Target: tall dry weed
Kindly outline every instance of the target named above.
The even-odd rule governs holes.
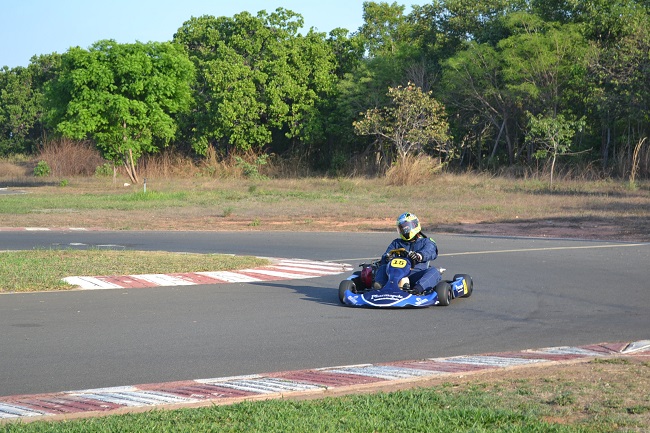
[[[8,161],[0,161],[0,179],[11,179],[27,177],[33,174],[34,166],[35,165],[23,162],[20,163]]]
[[[156,154],[142,156],[138,163],[138,172],[140,177],[159,178],[169,179],[174,178],[182,178],[205,177],[225,179],[239,179],[255,177],[268,177],[275,169],[271,162],[272,158],[263,153],[258,153],[251,151],[247,152],[231,153],[225,156],[216,151],[213,147],[209,147],[204,158],[193,158],[170,149]]]
[[[613,157],[614,162],[611,167],[612,175],[616,177],[624,178],[628,177],[628,181],[632,176],[636,179],[650,179],[650,146],[647,137],[642,137],[636,143],[628,145]]]
[[[595,181],[611,176],[603,170],[598,164],[592,161],[583,163],[578,162],[574,163],[557,163],[554,172],[554,179],[558,181]],[[532,165],[515,165],[500,168],[494,172],[495,176],[513,180],[518,179],[527,180],[550,181],[551,173],[551,161],[539,161]]]
[[[389,185],[402,186],[409,186],[428,183],[432,181],[442,170],[442,164],[439,159],[424,155],[409,155],[399,160],[390,167],[386,173],[386,180]]]
[[[629,181],[630,185],[636,185],[636,179],[638,172],[639,174],[640,165],[642,154],[643,147],[646,141],[647,141],[647,137],[643,137],[636,145],[633,152]]]
[[[310,177],[313,173],[308,162],[301,154],[295,154],[284,158],[274,154],[269,157],[268,162],[262,171],[268,178],[279,178],[292,179]]]
[[[61,139],[47,142],[43,145],[36,159],[45,161],[49,166],[51,170],[51,174],[56,177],[75,176],[89,176],[94,174],[97,167],[107,162],[101,156],[99,152],[93,144],[87,141],[76,141],[68,139]]]
[[[158,153],[142,156],[138,162],[137,169],[140,177],[144,177],[164,179],[168,179],[176,177],[181,178],[190,178],[196,176],[200,170],[193,159],[182,154],[171,148]]]

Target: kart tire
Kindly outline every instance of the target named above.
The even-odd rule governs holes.
[[[435,286],[435,291],[437,295],[439,301],[438,305],[443,306],[447,306],[450,304],[452,297],[452,292],[451,285],[446,281],[441,281]]]
[[[339,300],[341,304],[345,304],[344,300],[345,298],[345,292],[348,290],[354,293],[356,292],[356,288],[354,282],[350,280],[344,280],[340,283],[339,288]]]
[[[460,297],[465,298],[467,298],[471,296],[473,292],[473,281],[470,275],[464,274],[457,274],[455,275],[454,276],[454,280],[458,279],[459,278],[463,278],[467,282],[468,292]]]

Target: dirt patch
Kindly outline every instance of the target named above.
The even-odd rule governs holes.
[[[423,227],[423,231],[428,234],[446,233],[476,235],[524,237],[557,238],[600,240],[635,242],[650,242],[650,220],[643,218],[622,218],[607,220],[600,218],[558,218],[545,220],[528,220],[501,222],[462,222],[458,224]],[[383,231],[390,232],[394,231],[393,218],[364,219],[360,221],[343,221],[333,218],[320,218],[299,222],[268,218],[258,219],[254,222],[230,221],[222,218],[213,220],[209,224],[212,230],[231,230],[235,229],[256,230],[312,231]],[[198,220],[185,222],[188,226],[198,230],[206,226],[205,221]]]
[[[650,220],[643,218],[621,218],[609,220],[598,218],[556,218],[558,219],[518,221],[490,223],[463,223],[456,225],[439,226],[438,230],[454,233],[465,234],[477,234],[501,236],[528,237],[559,238],[639,242],[650,242]]]

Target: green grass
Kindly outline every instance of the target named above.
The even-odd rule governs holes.
[[[163,209],[193,206],[205,207],[219,203],[223,204],[248,200],[256,202],[275,204],[280,200],[298,202],[328,202],[339,203],[346,200],[349,195],[338,191],[325,190],[312,192],[266,189],[255,189],[249,192],[241,191],[234,191],[230,188],[222,189],[217,188],[206,190],[179,191],[115,192],[89,193],[75,194],[74,200],[70,200],[69,189],[63,192],[49,191],[43,193],[37,192],[25,195],[15,195],[3,197],[0,201],[0,214],[8,214],[13,215],[35,213],[44,213],[61,211],[110,210],[122,211]]]
[[[0,252],[0,293],[54,290],[63,290],[74,288],[60,280],[69,276],[88,276],[129,275],[151,273],[171,273],[230,270],[259,266],[268,264],[269,260],[254,257],[211,254],[187,254],[158,252],[95,250],[38,250]]]
[[[57,195],[36,193],[26,195],[8,196],[0,202],[0,214],[24,214],[38,212],[47,212],[59,209],[82,210],[119,210],[126,211],[138,209],[156,209],[172,207],[181,207],[197,201],[194,197],[191,197],[189,193],[181,191],[175,192],[130,192],[121,194],[113,193],[88,193],[76,195],[73,200],[63,192]]]

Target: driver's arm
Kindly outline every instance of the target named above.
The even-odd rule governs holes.
[[[419,253],[422,255],[423,259],[422,261],[424,262],[437,259],[438,253],[438,249],[436,244],[434,240],[430,238],[425,238],[425,240],[417,251]]]

